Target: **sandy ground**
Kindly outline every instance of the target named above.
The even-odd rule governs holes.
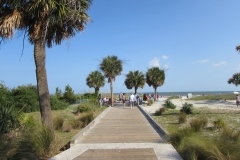
[[[240,106],[237,107],[235,101],[235,100],[230,101],[230,100],[225,101],[223,100],[199,101],[187,100],[187,98],[185,97],[180,98],[182,99],[172,99],[171,102],[177,106],[176,110],[180,110],[183,104],[187,102],[187,103],[192,104],[193,104],[194,108],[207,107],[205,108],[214,109],[224,109],[240,111]],[[154,103],[152,106],[147,106],[141,105],[141,106],[146,112],[150,113],[150,114],[155,112],[157,110],[162,107],[162,105],[167,98],[159,98],[159,101]]]

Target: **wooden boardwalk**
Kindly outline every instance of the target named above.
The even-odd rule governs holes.
[[[89,125],[76,135],[73,142],[74,144],[71,148],[51,158],[50,160],[118,160],[159,160],[157,159],[166,160],[183,160],[174,148],[173,148],[171,144],[167,143],[156,127],[147,119],[138,107],[133,107],[135,108],[131,110],[129,106],[123,108],[122,104],[115,104],[115,106],[107,108],[102,114],[102,116],[97,117],[93,123]]]
[[[79,144],[80,143],[147,143],[155,143],[162,142],[162,138],[160,136],[149,123],[148,121],[137,107],[134,107],[134,109],[130,109],[130,107],[123,108],[122,106],[114,106],[116,107],[111,107],[110,109],[104,117],[99,120],[97,124],[96,124],[81,137],[77,140]]]

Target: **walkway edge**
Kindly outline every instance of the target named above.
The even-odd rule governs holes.
[[[148,113],[140,106],[138,106],[139,109],[146,118],[157,132],[163,139],[164,137],[165,142],[166,140],[166,136],[170,135],[169,134],[166,130],[163,130],[165,129],[161,127]]]
[[[100,115],[99,115],[90,123],[79,132],[73,137],[72,138],[70,141],[70,148],[76,144],[77,143],[77,139],[81,136],[83,136],[85,132],[89,130],[91,127],[92,126],[100,120],[106,113],[109,109],[111,107],[106,108]]]

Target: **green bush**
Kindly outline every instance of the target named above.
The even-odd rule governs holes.
[[[171,101],[167,99],[164,104],[162,104],[163,107],[171,109],[175,109],[176,108],[176,104],[175,106]]]
[[[187,121],[187,114],[184,112],[180,112],[179,117],[179,124],[184,123]]]
[[[86,126],[90,123],[91,123],[94,118],[93,113],[94,112],[88,112],[83,114],[82,113],[81,117],[78,118],[79,121],[82,122],[82,126],[80,127],[85,127]]]
[[[14,107],[15,106],[10,106],[6,104],[4,107],[1,103],[0,108],[0,134],[9,133],[13,130],[19,127],[20,127],[20,121],[22,116],[22,112]]]
[[[24,129],[29,129],[34,127],[35,125],[36,127],[36,123],[35,120],[33,116],[24,115],[21,117],[23,117],[21,121],[21,125],[22,125]]]
[[[70,104],[66,102],[62,100],[61,100],[55,95],[50,95],[50,99],[51,109],[54,110],[62,110],[66,109],[69,105]]]
[[[68,103],[70,104],[74,104],[75,103],[77,99],[76,95],[75,95],[73,90],[72,89],[68,84],[66,87],[65,85],[65,93],[64,91],[62,98],[61,96],[61,100],[63,100]]]
[[[159,109],[155,111],[154,115],[158,116],[163,114],[165,112],[165,108],[163,107],[164,108],[159,108]]]
[[[79,104],[76,108],[77,108],[77,112],[84,113],[82,112],[87,112],[91,110],[91,106],[90,103],[81,103],[83,104]]]
[[[193,112],[193,104],[189,104],[186,102],[185,104],[184,102],[182,109],[179,111],[184,112],[187,114],[192,114]]]
[[[192,129],[196,132],[201,131],[207,124],[208,120],[205,118],[195,118],[197,119],[193,119],[190,121],[190,125]]]
[[[30,112],[39,111],[39,103],[38,98],[37,87],[33,85],[29,84],[30,85],[24,85],[16,87],[18,88],[13,88],[11,91],[11,96],[12,96],[14,101],[14,105],[16,108],[23,109],[23,112]]]

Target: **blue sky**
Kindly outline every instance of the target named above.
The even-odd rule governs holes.
[[[64,91],[66,85],[70,85],[76,94],[95,91],[86,85],[86,78],[90,72],[94,71],[99,69],[99,65],[103,57],[110,55],[116,55],[120,59],[124,60],[122,75],[116,77],[114,84],[114,92],[132,92],[124,86],[125,75],[130,71],[138,70],[144,73],[153,66],[158,66],[166,69],[166,77],[164,85],[157,89],[158,92],[211,91],[240,91],[239,87],[233,85],[229,85],[227,81],[233,74],[240,71],[240,56],[235,49],[236,45],[240,44],[240,22],[239,20],[240,12],[239,8],[240,4],[240,0],[204,0],[198,1],[186,0],[182,1],[175,0],[94,0],[89,11],[92,22],[87,25],[85,31],[68,40],[63,42],[60,46],[54,46],[47,50],[47,56],[46,65],[48,77],[49,93],[54,93],[57,86]],[[15,37],[0,47],[0,80],[4,81],[7,87],[12,88],[22,85],[31,84],[36,85],[35,67],[33,53],[33,47],[26,39],[24,42],[24,50],[22,55],[23,43],[23,36],[17,32]],[[153,92],[153,88],[147,85],[142,89],[138,89],[138,92]],[[99,90],[103,93],[110,92],[110,87],[108,83]]]

